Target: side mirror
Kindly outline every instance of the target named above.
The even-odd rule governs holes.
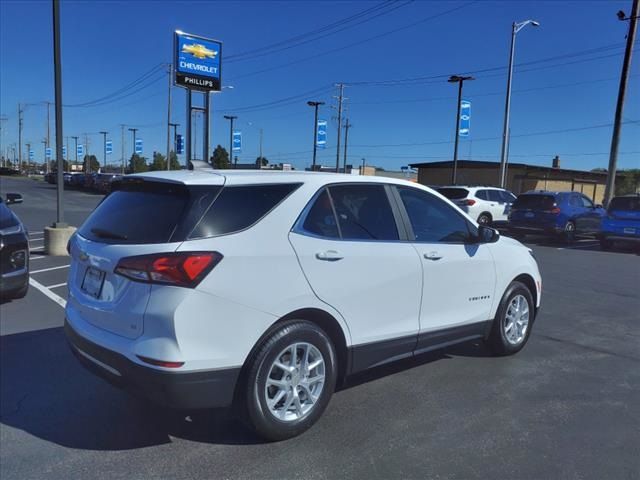
[[[21,194],[17,193],[7,193],[6,196],[6,203],[9,204],[23,203],[23,198]]]
[[[595,207],[597,209],[602,209],[603,207],[603,205],[601,204],[596,204]]]
[[[481,224],[478,228],[478,238],[480,243],[493,243],[497,242],[500,236],[499,232],[495,229]]]

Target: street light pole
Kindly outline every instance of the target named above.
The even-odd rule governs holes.
[[[77,154],[78,156],[77,142],[79,137],[77,136],[71,136],[72,139],[74,139],[75,149],[75,160],[76,170],[77,168],[78,159]]]
[[[98,132],[102,135],[103,135],[103,164],[106,169],[107,162],[106,164],[106,137],[108,133],[109,132],[103,131]]]
[[[231,165],[233,162],[233,130],[234,120],[238,118],[237,116],[229,115],[224,115],[224,118],[230,121],[230,126],[229,147],[229,161]]]
[[[133,138],[133,151],[132,155],[136,153],[136,133],[138,130],[138,128],[128,128],[128,130],[132,132]]]
[[[53,29],[54,57],[55,122],[56,155],[58,171],[57,172],[57,218],[54,227],[59,228],[63,228],[67,226],[64,222],[64,213],[63,192],[64,188],[63,177],[63,166],[62,151],[63,129],[62,104],[61,52],[60,43],[60,0],[53,0]]]
[[[512,32],[507,84],[507,90],[505,104],[505,109],[502,142],[501,153],[500,176],[500,187],[505,189],[506,169],[507,158],[508,152],[510,111],[512,78],[516,35],[521,29],[530,24],[535,27],[540,26],[539,22],[532,20],[527,20],[522,22],[514,22],[512,25]]]
[[[177,127],[180,125],[177,123],[169,123],[169,127],[173,127],[173,143],[174,147],[173,150],[177,158]],[[170,170],[170,150],[168,150],[167,161],[167,170]]]
[[[316,164],[317,146],[317,139],[318,111],[318,107],[325,104],[325,102],[317,101],[309,101],[306,103],[310,106],[314,107],[315,112],[314,116],[313,137],[313,150],[312,171],[316,170],[315,169]]]
[[[460,117],[462,94],[464,80],[465,81],[475,80],[473,76],[464,76],[452,75],[448,80],[449,83],[458,83],[458,93],[456,115],[455,132],[452,177],[451,185],[456,185],[457,181],[457,167],[458,155],[459,135]]]

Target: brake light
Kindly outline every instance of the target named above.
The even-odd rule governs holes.
[[[561,212],[560,208],[556,207],[552,208],[549,212],[552,214],[559,214]]]
[[[120,260],[114,271],[116,273],[135,281],[147,283],[171,285],[193,288],[222,260],[223,256],[217,252],[176,252],[168,253],[126,257]]]
[[[458,202],[458,203],[463,206],[471,206],[475,204],[476,202],[475,200],[471,199],[465,199]]]

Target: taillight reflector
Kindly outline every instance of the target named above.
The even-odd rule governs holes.
[[[476,202],[475,200],[471,199],[465,199],[460,201],[459,200],[458,204],[464,206],[471,206],[475,204]]]
[[[146,255],[121,258],[115,269],[116,273],[138,282],[172,285],[193,288],[222,260],[223,256],[218,252],[175,252],[171,253]]]
[[[184,362],[177,362],[157,360],[148,357],[144,357],[139,355],[137,357],[144,362],[152,365],[157,366],[168,368],[178,368],[184,365]]]

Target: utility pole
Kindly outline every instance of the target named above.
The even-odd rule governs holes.
[[[364,175],[366,164],[366,159],[364,158],[361,159],[362,163],[361,169],[361,175]]]
[[[452,185],[456,185],[457,179],[457,164],[458,156],[459,134],[460,116],[462,95],[463,83],[468,80],[474,80],[474,77],[470,76],[464,76],[452,75],[448,80],[449,83],[458,83],[458,92],[455,129],[454,150],[453,160],[452,177]]]
[[[47,141],[46,147],[50,147],[51,143],[50,142],[50,108],[51,102],[46,101],[45,103],[47,108],[47,132],[46,143]],[[50,162],[46,161],[46,171],[49,172],[49,163]]]
[[[230,163],[233,163],[233,130],[234,120],[238,118],[237,116],[229,115],[224,115],[224,118],[230,121],[229,147],[229,159]],[[237,165],[237,161],[236,159],[236,163]]]
[[[125,125],[121,123],[121,174],[124,175],[125,169]]]
[[[315,171],[317,150],[317,137],[318,111],[318,107],[325,104],[325,102],[317,101],[308,101],[307,104],[312,107],[314,107],[314,115],[313,138],[313,152],[312,167],[312,171]]]
[[[625,17],[625,13],[619,10],[618,15],[619,21],[629,21],[629,30],[627,36],[627,42],[625,51],[617,101],[611,145],[607,179],[603,203],[606,208],[615,192],[615,180],[617,165],[617,160],[622,118],[628,80],[633,47],[635,41],[637,26],[637,21],[640,14],[640,9],[639,0],[634,0],[630,17]]]
[[[89,158],[89,145],[88,134],[84,133],[85,142],[84,149],[84,156],[83,161],[84,169],[85,173],[91,173],[91,166]]]
[[[78,151],[77,147],[78,143],[77,142],[79,137],[77,136],[71,136],[72,139],[74,139],[75,153],[75,161],[76,169],[77,171],[78,157]]]
[[[260,128],[259,133],[259,156],[262,160],[263,156],[263,128]],[[261,168],[262,164],[260,164],[260,166]]]
[[[46,150],[48,147],[48,142],[46,138],[41,141],[41,142],[43,145],[43,152],[44,154],[43,159],[45,164],[48,165],[49,162],[46,155]]]
[[[136,128],[128,128],[128,130],[132,132],[133,142],[133,154],[135,154],[136,134],[136,132],[140,129]]]
[[[172,92],[172,79],[173,67],[171,63],[168,66],[168,95],[167,118],[167,137],[166,141],[167,163],[167,170],[170,170],[169,164],[170,148],[170,130],[172,125],[171,122],[172,98],[171,100]]]
[[[18,103],[18,157],[18,161],[19,169],[23,168],[22,167],[22,141],[23,119],[23,109],[20,103]]]
[[[3,131],[2,126],[3,122],[5,122],[9,119],[5,116],[0,116],[0,154],[4,153],[3,152],[2,149]],[[7,153],[3,155],[4,161],[2,165],[2,166],[6,166],[6,161],[8,157],[8,151]]]
[[[67,136],[65,136],[65,141],[67,155],[66,153],[66,159],[63,155],[63,160],[67,160],[68,164],[70,165],[69,161],[68,163],[69,157],[69,137]]]
[[[27,151],[27,164],[29,161],[30,154],[31,148],[31,143],[26,143]],[[22,162],[21,164],[21,168],[23,168]]]
[[[336,173],[340,172],[339,171],[340,157],[340,145],[341,135],[342,117],[342,113],[344,97],[344,83],[340,83],[336,85],[339,89],[338,104],[338,118],[337,139],[336,162]]]
[[[349,119],[347,118],[344,126],[345,130],[344,154],[343,161],[343,169],[344,173],[348,173],[346,171],[347,159],[348,139],[348,135],[349,129],[353,126],[349,123]]]
[[[177,123],[169,123],[169,127],[173,127],[174,131],[173,132],[173,138],[174,152],[177,158],[177,127],[180,125]],[[170,170],[170,152],[169,150],[169,154],[167,157],[167,170]]]
[[[98,132],[102,135],[103,135],[103,165],[106,169],[107,162],[106,161],[106,137],[108,133],[109,132],[103,131]]]

